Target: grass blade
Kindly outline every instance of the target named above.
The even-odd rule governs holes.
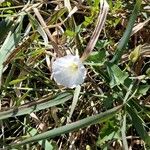
[[[124,114],[123,118],[121,131],[122,137],[123,147],[124,145],[124,150],[128,150],[128,145],[126,137],[126,114]]]
[[[0,42],[1,42],[12,28],[13,22],[13,20],[7,19],[3,20],[0,22],[0,36],[1,34],[0,38]]]
[[[67,117],[67,122],[70,122],[70,120],[74,111],[76,105],[78,101],[79,96],[81,88],[80,84],[79,86],[77,86],[74,92],[73,102],[72,103],[70,113],[68,119]]]
[[[144,126],[146,126],[143,124],[145,124],[141,117],[140,117],[134,109],[135,108],[131,108],[131,106],[127,106],[127,110],[130,115],[132,119],[133,124],[137,132],[144,141],[150,146],[149,140],[150,142],[150,137],[147,132]]]
[[[8,56],[9,56],[11,52],[16,46],[16,44],[17,46],[21,37],[21,33],[22,25],[23,15],[20,19],[19,17],[20,21],[19,26],[18,23],[17,22],[16,26],[18,25],[18,26],[14,32],[15,33],[10,34],[12,33],[10,31],[6,38],[0,50],[0,59],[1,57],[0,62],[0,87],[1,85],[1,78],[3,70],[3,64],[6,60]]]
[[[26,114],[30,114],[32,112],[36,112],[40,110],[41,110],[54,106],[61,104],[62,104],[67,101],[71,99],[72,98],[72,94],[68,93],[64,93],[57,96],[57,97],[52,99],[49,97],[44,98],[39,100],[40,101],[35,101],[31,103],[31,102],[28,104],[26,104],[17,108],[12,108],[6,111],[1,111],[0,114],[0,120],[5,119],[10,117],[14,117]]]
[[[114,56],[111,61],[111,63],[116,63],[116,64],[118,63],[120,59],[123,54],[125,48],[129,40],[132,30],[133,27],[139,11],[140,10],[141,2],[142,2],[141,0],[137,0],[133,11],[128,23],[126,30],[117,47],[117,49]]]
[[[19,143],[16,143],[9,146],[11,147],[23,145],[28,143],[37,141],[42,140],[49,138],[52,138],[58,136],[62,134],[68,133],[79,129],[99,122],[100,123],[105,121],[114,116],[122,107],[122,105],[116,107],[106,111],[107,112],[102,113],[92,116],[86,118],[75,122],[73,123],[68,124],[64,126],[60,127],[54,129],[37,135],[24,140]]]

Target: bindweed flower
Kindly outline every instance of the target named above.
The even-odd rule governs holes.
[[[84,66],[80,60],[79,56],[75,56],[70,54],[60,58],[56,58],[52,65],[52,75],[55,81],[59,84],[69,88],[73,88],[83,83],[86,76],[86,70]]]

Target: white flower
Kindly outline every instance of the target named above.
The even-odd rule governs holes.
[[[84,66],[80,60],[79,56],[75,56],[70,54],[65,56],[64,57],[58,58],[53,62],[52,67],[52,75],[55,81],[59,84],[69,88],[73,88],[83,83],[86,76],[86,70]]]

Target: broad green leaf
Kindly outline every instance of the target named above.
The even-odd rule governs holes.
[[[119,131],[120,129],[118,128],[116,123],[114,119],[113,121],[109,121],[104,124],[103,125],[103,129],[102,127],[100,131],[99,135],[100,134],[97,142],[97,146],[101,147],[101,149],[103,145],[104,146],[106,142],[110,141],[108,140],[116,139],[120,140],[121,136],[120,135],[120,131]]]
[[[31,112],[35,112],[51,107],[61,104],[62,104],[67,101],[71,99],[72,98],[72,94],[68,93],[63,93],[59,95],[55,98],[51,98],[51,96],[46,97],[42,99],[37,100],[21,106],[19,107],[10,108],[10,109],[4,111],[0,111],[0,120],[5,119],[10,117],[14,117],[26,114],[30,114]]]
[[[100,51],[104,51],[106,54],[106,47],[109,46],[110,43],[109,40],[98,40],[95,46],[97,50],[98,49]]]
[[[120,60],[120,59],[123,54],[125,49],[130,37],[132,30],[133,27],[138,14],[140,10],[142,0],[136,0],[136,5],[135,3],[134,9],[130,18],[126,29],[123,35],[123,36],[120,41],[118,45],[114,56],[112,60],[111,59],[111,63],[113,63],[117,64]]]
[[[46,140],[41,141],[37,142],[45,149],[43,150],[54,150],[54,149],[51,143]]]
[[[91,53],[87,60],[88,62],[99,63],[103,64],[106,59],[106,52],[103,50],[99,50],[101,51],[93,52]]]
[[[124,71],[121,70],[118,66],[114,64],[115,65],[108,64],[107,68],[108,70],[109,75],[111,79],[110,86],[113,87],[116,85],[124,84],[125,79],[127,79],[128,75],[128,73]]]
[[[28,143],[42,140],[50,138],[53,138],[62,134],[63,134],[67,133],[72,132],[81,128],[86,127],[90,125],[103,122],[109,119],[114,116],[117,112],[119,112],[122,107],[122,105],[116,107],[99,114],[92,116],[86,118],[69,124],[64,125],[64,126],[53,129],[37,135],[26,139],[18,143],[11,144],[10,147],[20,146],[21,145],[28,144]]]
[[[140,85],[138,89],[137,94],[138,96],[142,95],[140,96],[146,95],[149,89],[150,89],[150,85],[146,84],[144,85]]]
[[[145,124],[141,117],[139,116],[137,112],[133,107],[129,106],[127,106],[127,110],[132,119],[133,124],[137,132],[140,136],[146,143],[147,144],[150,146],[149,140],[150,142],[150,137],[147,132],[145,128]]]

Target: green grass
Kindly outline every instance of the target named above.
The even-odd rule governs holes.
[[[71,149],[84,149],[88,150],[105,149],[143,149],[147,150],[150,146],[149,124],[150,124],[149,110],[150,88],[149,82],[150,76],[149,72],[150,56],[150,47],[149,10],[146,9],[149,5],[148,1],[135,0],[137,2],[129,1],[104,1],[104,5],[97,0],[90,0],[80,3],[77,1],[60,1],[28,2],[7,0],[0,4],[0,87],[1,94],[0,99],[0,123],[1,127],[0,142],[0,149],[43,149],[47,150],[58,149],[66,150]],[[52,77],[52,64],[55,58],[64,56],[69,53],[74,54],[78,53],[87,70],[85,82],[81,85],[73,89],[69,89],[57,84]],[[139,139],[142,144],[136,144]]]

